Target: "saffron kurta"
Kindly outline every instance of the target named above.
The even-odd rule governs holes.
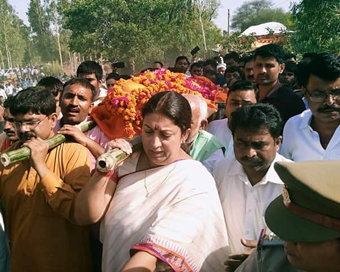
[[[12,164],[5,168],[0,164],[0,194],[4,201],[6,212],[6,222],[11,244],[11,272],[29,271],[36,272],[78,272],[91,271],[91,259],[89,245],[89,234],[87,228],[77,226],[74,222],[74,206],[76,195],[88,181],[90,177],[89,159],[88,150],[84,147],[76,143],[64,143],[49,151],[47,155],[46,164],[51,171],[43,178],[50,186],[44,190],[38,174],[30,165],[28,160]],[[10,149],[17,149],[21,143],[16,143]]]

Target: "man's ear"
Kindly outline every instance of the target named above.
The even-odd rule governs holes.
[[[276,143],[276,151],[278,152],[280,148],[280,146],[282,142],[282,136],[279,136],[276,140],[275,145]]]
[[[58,119],[57,113],[53,113],[48,117],[50,124],[52,131],[55,127]]]
[[[281,63],[280,65],[279,63],[279,74],[282,74],[285,69],[285,63]]]
[[[307,93],[306,88],[305,86],[301,86],[301,88],[303,92],[305,99],[308,99],[306,97]]]
[[[90,115],[92,110],[94,106],[94,102],[91,102],[91,104],[89,108],[88,115]]]
[[[200,124],[199,131],[200,129],[200,131],[205,129],[207,127],[208,123],[207,119],[203,119]]]

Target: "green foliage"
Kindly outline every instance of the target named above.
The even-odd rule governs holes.
[[[44,66],[44,70],[43,71],[46,77],[47,76],[54,76],[56,77],[63,73],[63,69],[57,61],[52,61],[54,62],[48,63]]]
[[[267,0],[261,1],[263,0],[256,0],[254,1],[246,2],[237,9],[235,14],[232,18],[232,28],[240,30],[242,32],[251,26],[260,24],[268,22],[278,22],[287,25],[290,21],[290,13],[286,13],[280,8],[273,8],[272,2]]]
[[[294,48],[297,53],[313,52],[320,53],[324,52],[333,53],[340,53],[340,1],[336,0],[329,0],[325,1],[319,0],[303,0],[299,3],[294,5],[292,9],[293,21],[296,27],[296,31],[293,36],[292,41]]]
[[[66,28],[71,30],[70,45],[71,50],[81,53],[86,56],[102,57],[112,61],[125,60],[140,66],[157,59],[162,60],[167,60],[170,54],[173,62],[175,56],[179,54],[186,54],[197,45],[203,48],[201,27],[198,16],[198,8],[205,7],[202,11],[202,17],[206,34],[209,39],[209,45],[221,38],[221,34],[211,21],[215,14],[216,8],[216,1],[205,1],[204,5],[198,6],[203,1],[153,0],[73,0],[71,6],[63,11]]]
[[[23,23],[18,17],[15,12],[12,6],[5,0],[0,0],[0,57],[0,66],[12,67],[10,66],[16,67],[22,64],[24,58],[25,50],[25,41],[26,35]]]
[[[33,33],[32,38],[32,42],[39,55],[44,62],[52,61],[57,59],[57,48],[55,39],[50,28],[52,18],[50,11],[50,4],[48,0],[44,0],[42,4],[40,0],[31,0],[27,13],[31,28]]]
[[[252,36],[244,36],[240,37],[241,32],[234,32],[229,36],[227,35],[223,38],[222,43],[223,48],[228,52],[233,51],[235,51],[239,53],[244,53],[251,50],[252,45],[256,40],[256,38]]]

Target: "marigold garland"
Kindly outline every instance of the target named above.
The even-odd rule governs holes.
[[[128,138],[134,137],[136,133],[134,129],[134,125],[139,126],[142,120],[140,109],[151,97],[157,93],[170,90],[183,94],[192,94],[200,96],[204,98],[209,102],[213,101],[218,88],[212,82],[201,77],[192,77],[186,78],[184,74],[174,73],[166,69],[160,69],[152,72],[147,71],[138,75],[130,80],[146,87],[133,89],[130,93],[123,90],[123,87],[127,80],[121,79],[117,81],[113,88],[108,90],[107,95],[103,102],[107,110],[114,116],[121,115],[125,121],[125,126],[124,130],[125,134]]]

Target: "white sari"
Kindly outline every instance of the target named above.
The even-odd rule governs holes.
[[[138,250],[146,251],[165,263],[175,271],[224,271],[223,264],[227,259],[229,252],[227,235],[223,213],[213,178],[201,163],[193,160],[181,160],[168,165],[146,170],[135,172],[138,157],[124,164],[119,170],[120,181],[101,226],[101,240],[103,244],[103,271],[107,272],[120,271],[131,256],[131,251]]]

